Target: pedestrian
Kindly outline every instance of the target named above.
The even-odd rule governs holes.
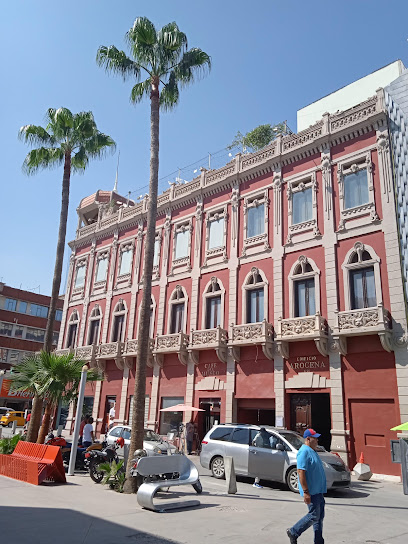
[[[258,432],[255,436],[252,442],[252,446],[263,448],[271,448],[270,441],[271,437],[270,433],[268,433],[264,427],[261,427]],[[257,475],[253,484],[253,487],[260,489],[264,488],[260,484],[260,479]]]
[[[318,439],[321,435],[312,429],[306,429],[303,435],[305,442],[298,451],[297,458],[297,464],[299,491],[304,501],[308,508],[309,512],[292,527],[286,530],[291,544],[297,544],[297,540],[301,534],[313,525],[314,533],[314,544],[324,544],[323,534],[323,523],[325,503],[323,494],[327,491],[326,477],[323,464],[317,452],[318,443]]]
[[[88,448],[93,443],[94,439],[93,422],[93,418],[89,417],[88,421],[89,422],[84,425],[83,432],[83,439],[82,444],[84,448]]]
[[[117,403],[114,403],[110,409],[109,414],[109,423],[108,430],[109,430],[114,426],[115,414],[115,404]]]
[[[194,435],[195,428],[194,423],[192,418],[186,425],[186,434],[187,450],[189,456],[192,452]]]
[[[83,432],[84,426],[88,423],[89,419],[89,415],[87,413],[87,416],[86,414],[81,422],[79,432],[79,445],[82,445],[83,437]]]
[[[25,433],[27,430],[28,432],[29,423],[31,419],[31,413],[30,411],[27,415],[26,422],[24,428]]]

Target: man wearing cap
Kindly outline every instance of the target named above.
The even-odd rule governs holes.
[[[314,533],[314,544],[324,544],[324,539],[322,534],[325,502],[323,494],[327,492],[326,478],[322,462],[316,450],[318,445],[318,439],[321,435],[312,429],[306,429],[304,433],[305,442],[298,451],[297,458],[297,465],[299,489],[301,495],[309,510],[308,514],[302,518],[292,527],[286,530],[291,544],[297,544],[297,540],[301,534],[313,525]]]

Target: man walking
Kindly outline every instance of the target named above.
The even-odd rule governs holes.
[[[304,433],[305,442],[298,451],[297,458],[297,465],[299,489],[300,493],[309,509],[308,514],[301,519],[292,527],[286,530],[291,544],[297,544],[297,540],[301,534],[313,525],[314,533],[314,544],[324,544],[324,539],[322,534],[325,502],[323,494],[327,492],[326,478],[322,462],[316,450],[318,445],[318,439],[321,435],[312,429],[307,429]]]

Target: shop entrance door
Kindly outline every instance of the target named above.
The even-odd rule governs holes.
[[[313,428],[322,435],[319,439],[319,443],[330,451],[331,436],[330,432],[331,428],[330,393],[303,393],[301,394],[291,394],[291,429],[302,435],[307,428]]]
[[[198,432],[201,441],[206,434],[213,426],[216,422],[220,423],[220,418],[221,398],[205,398],[203,399],[199,399],[199,407],[205,412],[198,412]]]

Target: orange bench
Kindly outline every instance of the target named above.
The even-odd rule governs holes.
[[[23,441],[19,441],[14,451],[11,455],[0,455],[0,475],[37,485],[45,481],[66,482],[65,472],[60,448],[56,446],[50,446]]]

